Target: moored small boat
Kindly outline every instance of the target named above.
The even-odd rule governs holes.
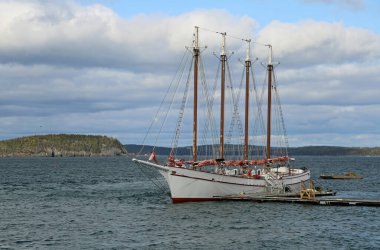
[[[320,175],[320,178],[323,179],[363,179],[363,177],[353,172],[347,172],[342,175],[338,175],[329,173],[324,173]]]

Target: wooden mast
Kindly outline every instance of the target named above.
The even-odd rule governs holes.
[[[248,44],[247,53],[245,63],[246,82],[245,97],[245,125],[244,144],[244,160],[248,161],[248,156],[249,146],[248,142],[249,132],[249,76],[251,64],[250,53],[250,44],[251,40],[246,40]]]
[[[226,61],[227,59],[225,50],[226,32],[220,34],[222,34],[222,48],[220,60],[221,60],[221,104],[220,123],[220,151],[219,155],[220,159],[224,159],[224,111],[225,91],[225,73]]]
[[[271,95],[272,85],[272,73],[273,69],[272,58],[272,47],[271,45],[267,45],[269,48],[269,59],[267,67],[268,75],[268,96],[267,119],[267,143],[266,158],[269,159],[270,159],[271,155],[271,101],[272,93]]]
[[[197,160],[197,110],[198,104],[197,106],[198,96],[198,71],[199,51],[199,42],[198,31],[199,27],[195,26],[194,43],[193,51],[194,63],[194,90],[193,99],[194,97],[193,106],[193,157],[193,161],[196,162]]]

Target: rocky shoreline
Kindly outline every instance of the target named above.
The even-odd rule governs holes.
[[[103,156],[118,156],[127,154],[126,150],[123,146],[117,139],[105,136],[87,135],[73,135],[61,134],[59,135],[38,135],[0,141],[0,157],[28,157],[32,156],[47,157],[80,157]]]

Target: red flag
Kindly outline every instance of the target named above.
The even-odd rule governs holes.
[[[153,151],[152,151],[149,157],[149,161],[155,161],[156,162],[157,161],[155,152]]]
[[[154,161],[156,164],[161,165],[159,161],[157,160],[156,155],[154,151],[152,151],[149,157],[149,161]]]

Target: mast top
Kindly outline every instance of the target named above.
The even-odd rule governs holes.
[[[267,46],[269,48],[268,63],[268,65],[273,65],[272,60],[272,45],[268,44],[269,45],[264,45]]]
[[[195,26],[194,38],[193,43],[193,47],[195,50],[199,49],[199,27],[197,26]]]
[[[248,62],[252,61],[251,60],[250,56],[251,46],[251,39],[248,39],[244,41],[248,42],[246,43],[248,44],[246,53],[246,57],[245,61]]]
[[[220,34],[222,35],[222,39],[221,54],[219,55],[223,56],[226,56],[225,45],[226,47],[226,32],[221,32]]]

